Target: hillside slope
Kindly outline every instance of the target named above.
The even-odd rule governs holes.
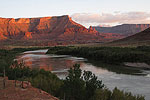
[[[23,89],[19,86],[19,85],[22,83],[18,81],[17,84],[17,85],[15,88],[14,81],[15,80],[6,80],[6,86],[4,90],[3,87],[3,83],[2,85],[3,81],[2,83],[3,78],[0,77],[0,100],[59,100],[59,99],[41,90],[41,92],[39,91],[40,90],[29,85],[27,88]],[[26,85],[25,83],[24,86]]]
[[[128,37],[118,40],[112,42],[109,44],[123,45],[150,45],[150,28],[149,28],[145,30],[141,32],[140,32]]]

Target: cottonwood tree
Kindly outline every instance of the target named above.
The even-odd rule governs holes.
[[[90,71],[84,71],[83,76],[83,78],[85,82],[86,86],[85,87],[85,92],[86,90],[85,96],[86,100],[90,99],[95,93],[96,90],[98,89],[102,89],[104,86],[104,84],[102,84],[102,81],[98,80],[97,76],[94,75],[96,74],[94,74]]]
[[[73,67],[73,69],[72,67],[69,71],[68,70],[69,74],[66,78],[64,82],[64,86],[63,90],[64,88],[64,92],[66,96],[66,98],[64,99],[69,100],[83,100],[84,94],[84,92],[85,88],[84,90],[85,83],[82,78],[81,73],[82,75],[82,69],[81,71],[80,66],[79,64],[75,64]]]
[[[63,91],[64,89],[65,99],[68,100],[90,100],[90,99],[94,94],[96,90],[96,89],[100,89],[101,87],[101,89],[105,86],[102,83],[102,81],[99,81],[95,75],[96,74],[92,74],[92,72],[88,71],[84,71],[84,72],[83,74],[81,68],[80,70],[80,65],[78,64],[76,64],[72,67],[74,68],[72,68],[68,71],[69,73],[65,80],[64,79],[64,84]]]

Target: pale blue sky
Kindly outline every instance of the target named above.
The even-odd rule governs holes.
[[[108,13],[123,12],[121,13],[128,12],[150,12],[150,0],[0,0],[1,1],[0,6],[0,17],[11,17],[15,18],[24,17],[35,17],[52,16],[69,15],[71,16],[76,13],[90,13],[97,14],[104,13]]]

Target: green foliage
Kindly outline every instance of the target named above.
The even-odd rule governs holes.
[[[106,88],[104,89],[100,89],[96,90],[96,91],[92,99],[90,100],[145,100],[143,96],[138,96],[140,95],[135,96],[130,93],[122,91],[116,88],[115,87],[113,91],[111,91]]]
[[[93,72],[88,71],[84,71],[83,75],[83,79],[84,79],[86,85],[85,90],[86,91],[85,95],[86,93],[85,97],[87,100],[92,97],[95,93],[96,89],[100,89],[104,87],[104,84],[103,86],[102,81],[98,80],[96,76],[94,76],[96,75],[91,73]]]
[[[48,54],[54,54],[58,52],[60,51],[58,50],[63,51],[69,50],[69,47],[61,46],[56,46],[54,47],[50,47],[47,53]]]
[[[65,100],[145,100],[143,96],[135,96],[130,93],[122,91],[116,88],[112,91],[111,91],[105,87],[104,88],[104,84],[102,84],[102,81],[99,81],[96,76],[92,72],[88,71],[84,71],[83,74],[81,70],[79,64],[76,64],[68,71],[69,73],[65,80],[64,79],[64,84],[62,86],[61,90],[65,96]],[[63,98],[62,94],[61,97],[62,98]]]
[[[146,47],[144,46],[142,47],[133,48],[125,47],[126,48],[118,47],[51,47],[48,51],[47,53],[61,54],[66,55],[80,56],[83,57],[93,60],[95,60],[100,61],[104,63],[115,64],[119,64],[125,62],[144,62],[149,64],[150,62],[150,55],[149,50],[150,52],[150,47]]]
[[[6,75],[8,71],[10,66],[12,63],[15,56],[15,53],[13,51],[0,49],[0,73],[3,73],[4,68],[6,71]]]
[[[84,82],[81,76],[82,72],[80,68],[80,65],[77,64],[73,66],[74,67],[69,70],[69,74],[66,78],[66,80],[64,80],[64,83],[63,90],[66,95],[66,100],[73,100],[71,99],[79,100],[83,100],[84,92],[85,91],[84,88],[85,83]]]
[[[32,69],[32,70],[28,67],[25,66],[23,62],[18,63],[16,60],[12,65],[8,72],[10,74],[7,74],[8,78],[12,80],[21,80],[19,81],[27,80],[31,82],[32,86],[36,87],[37,88],[41,89],[56,96],[58,95],[59,91],[60,88],[63,82],[54,74],[49,71],[46,71],[42,69],[41,70],[37,69]]]
[[[111,96],[112,92],[106,88],[102,89],[97,89],[95,92],[95,93],[91,99],[92,100],[111,100]],[[121,99],[117,99],[115,100],[119,100]]]
[[[31,76],[31,74],[32,70],[28,67],[27,68],[24,64],[24,62],[17,63],[19,62],[15,61],[14,61],[9,69],[7,74],[5,75],[7,75],[9,79],[13,80],[20,79],[24,78],[24,79]]]
[[[138,46],[137,48],[138,50],[146,52],[150,52],[150,46]]]
[[[139,96],[134,96],[130,93],[125,92],[123,91],[118,90],[120,89],[115,88],[113,91],[112,96],[111,94],[111,99],[114,100],[145,100],[144,97],[137,95]]]
[[[59,90],[61,86],[63,83],[56,75],[51,73],[50,71],[46,71],[42,69],[38,71],[39,72],[35,74],[34,71],[35,73],[34,69],[32,72],[31,79],[30,80],[32,85],[35,87],[43,90],[56,96],[58,96]]]
[[[68,71],[69,73],[65,80],[64,81],[63,91],[66,95],[66,100],[89,100],[89,98],[91,98],[94,94],[96,89],[102,88],[105,86],[102,83],[102,81],[97,80],[97,77],[89,71],[84,71],[83,75],[82,72],[80,68],[80,65],[78,64],[76,64],[72,67],[74,68],[72,68]]]

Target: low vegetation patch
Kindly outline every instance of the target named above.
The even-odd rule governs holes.
[[[115,64],[122,64],[124,62],[144,62],[148,64],[150,64],[150,47],[146,46],[141,46],[137,47],[52,47],[48,50],[47,54],[52,54],[67,55],[78,56],[86,58],[90,60],[94,60],[99,61],[104,63]]]

